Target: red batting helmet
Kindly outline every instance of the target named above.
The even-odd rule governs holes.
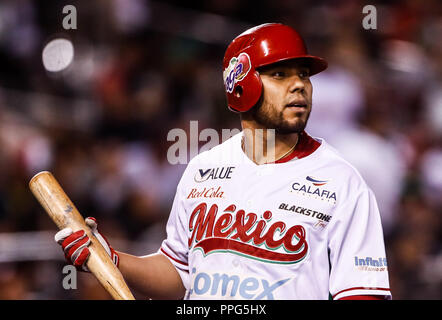
[[[263,66],[290,59],[305,59],[308,63],[311,75],[321,72],[327,68],[327,62],[321,58],[307,54],[307,50],[302,38],[295,30],[288,26],[277,23],[269,23],[257,26],[246,31],[235,38],[228,47],[225,53],[223,61],[223,77],[227,98],[228,105],[231,110],[239,112],[245,112],[252,108],[258,101],[262,92],[262,83],[259,74],[255,69]]]

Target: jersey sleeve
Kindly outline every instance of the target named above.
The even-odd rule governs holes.
[[[187,214],[183,202],[183,194],[179,183],[173,203],[166,227],[167,238],[162,242],[159,252],[165,255],[175,267],[181,277],[184,287],[188,289],[189,279],[188,250]]]
[[[356,194],[337,209],[329,225],[328,243],[330,266],[329,290],[332,298],[336,300],[351,296],[362,295],[377,295],[382,296],[386,299],[391,299],[391,294],[389,286],[388,271],[381,220],[375,197],[371,190],[365,185],[358,190]]]

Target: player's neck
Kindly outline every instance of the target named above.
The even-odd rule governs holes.
[[[257,164],[273,163],[280,159],[285,157],[294,150],[298,141],[299,134],[295,133],[289,134],[277,134],[274,129],[270,129],[249,125],[243,122],[242,124],[243,130],[243,134],[242,147],[247,157]]]

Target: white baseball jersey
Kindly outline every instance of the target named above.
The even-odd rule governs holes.
[[[167,226],[167,238],[163,242],[159,251],[167,256],[178,271],[187,290],[185,299],[330,299],[338,299],[353,295],[380,295],[391,298],[381,220],[374,195],[356,170],[338,155],[336,151],[322,139],[313,139],[304,132],[301,136],[295,151],[277,163],[257,165],[246,156],[241,147],[242,133],[237,134],[225,142],[193,158],[186,169],[179,183]]]

